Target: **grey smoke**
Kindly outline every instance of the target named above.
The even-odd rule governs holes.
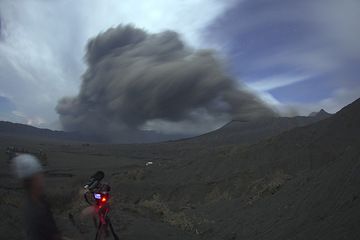
[[[139,130],[152,121],[163,121],[172,123],[183,122],[198,124],[205,124],[206,119],[213,118],[243,118],[250,119],[274,114],[274,112],[263,103],[254,95],[238,84],[224,72],[222,64],[211,50],[193,50],[184,43],[176,32],[166,31],[156,34],[151,34],[141,29],[128,25],[119,25],[104,32],[89,41],[87,45],[85,59],[89,69],[84,73],[80,93],[74,97],[66,97],[60,100],[56,108],[63,126],[65,130],[103,133],[112,135],[124,130]]]
[[[3,24],[1,14],[0,17],[0,41],[3,37]]]

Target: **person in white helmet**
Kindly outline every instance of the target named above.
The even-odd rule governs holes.
[[[61,239],[61,237],[48,204],[44,198],[44,179],[42,166],[37,158],[29,154],[21,154],[13,159],[14,170],[16,175],[22,181],[26,194],[25,214],[26,234],[28,240],[56,240]]]

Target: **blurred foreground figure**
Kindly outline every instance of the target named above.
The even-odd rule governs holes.
[[[44,181],[43,170],[37,158],[28,154],[21,154],[13,159],[15,173],[18,178],[22,180],[26,193],[25,215],[26,233],[27,240],[57,240],[61,238],[48,204],[47,203],[44,198]]]

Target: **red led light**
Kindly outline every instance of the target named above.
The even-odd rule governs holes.
[[[104,196],[101,200],[102,202],[106,202],[106,198]]]

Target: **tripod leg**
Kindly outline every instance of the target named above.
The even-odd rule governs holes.
[[[96,217],[93,217],[93,221],[95,228],[98,228],[99,225],[98,225]]]
[[[106,219],[111,231],[111,233],[112,233],[115,240],[119,240],[119,238],[115,232],[113,228],[112,224],[109,217],[106,218]]]
[[[103,230],[101,221],[100,220],[97,228],[96,237],[95,235],[95,240],[100,240],[101,238],[102,232]]]

